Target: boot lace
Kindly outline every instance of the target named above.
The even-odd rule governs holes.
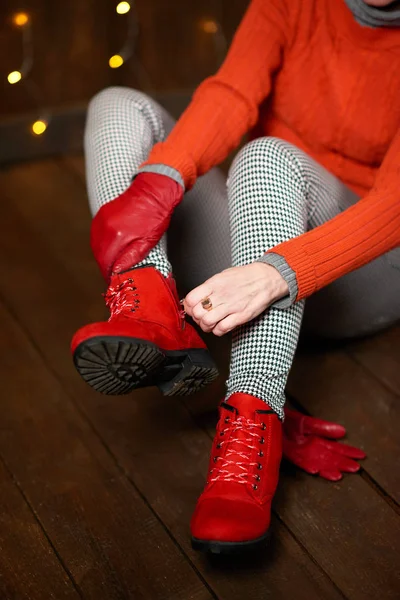
[[[114,317],[124,312],[134,312],[139,309],[140,302],[139,295],[133,279],[131,278],[125,280],[116,286],[110,285],[105,294],[103,294],[106,304],[110,311],[110,316],[109,321]]]
[[[251,482],[254,478],[255,482],[252,484],[253,490],[258,488],[257,482],[261,480],[260,474],[250,475],[251,468],[256,467],[259,471],[263,468],[261,463],[250,460],[253,450],[258,449],[258,456],[263,458],[264,454],[259,445],[264,444],[265,438],[259,433],[267,428],[265,423],[256,423],[246,418],[240,416],[234,420],[228,417],[224,421],[227,426],[219,431],[218,436],[223,437],[227,432],[232,432],[232,437],[226,441],[222,440],[217,443],[216,448],[221,449],[224,445],[228,445],[225,456],[215,456],[213,460],[216,465],[209,473],[214,475],[209,479],[209,482],[221,481],[241,483],[245,484]]]

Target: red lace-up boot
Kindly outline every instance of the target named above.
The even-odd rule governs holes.
[[[76,368],[86,382],[98,391],[107,394],[125,394],[136,388],[155,385],[166,395],[186,395],[196,391],[217,377],[218,371],[204,343],[192,326],[186,323],[172,276],[166,278],[154,268],[149,266],[130,269],[125,272],[112,275],[105,299],[111,313],[108,321],[90,324],[77,331],[72,340],[71,347]]]
[[[199,499],[191,521],[192,545],[194,549],[216,553],[231,553],[249,549],[254,549],[266,542],[270,521],[271,504],[278,482],[280,461],[282,454],[282,423],[266,403],[252,396],[241,393],[234,393],[227,401],[220,404],[220,416],[212,448],[206,486]]]

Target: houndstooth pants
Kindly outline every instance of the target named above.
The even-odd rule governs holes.
[[[153,264],[166,276],[173,268],[180,290],[184,294],[225,268],[251,263],[277,244],[324,223],[355,202],[357,198],[350,190],[303,152],[287,142],[274,138],[261,138],[246,145],[234,160],[227,182],[221,172],[215,169],[199,179],[175,212],[168,233],[141,264]],[[167,136],[175,123],[165,110],[145,94],[131,89],[114,87],[106,89],[95,96],[89,106],[85,135],[86,170],[89,200],[92,214],[127,188],[139,166],[148,156],[153,145]],[[379,330],[400,318],[398,298],[400,294],[400,262],[398,253],[393,252],[338,280],[308,299],[303,325],[309,332],[331,337],[349,337]],[[257,318],[233,331],[230,373],[227,383],[227,397],[240,390],[265,400],[282,418],[285,399],[284,389],[297,345],[306,301],[301,301],[284,310],[272,307]],[[376,296],[375,289],[386,290],[377,300],[365,302],[364,294]]]

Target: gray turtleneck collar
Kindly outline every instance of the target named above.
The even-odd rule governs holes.
[[[396,0],[386,7],[379,8],[367,5],[363,0],[345,0],[346,4],[352,12],[357,22],[363,26],[372,27],[400,27],[400,1]]]

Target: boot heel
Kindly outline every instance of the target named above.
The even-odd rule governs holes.
[[[194,349],[183,352],[172,352],[166,353],[169,360],[173,359],[173,363],[179,370],[172,378],[156,385],[165,396],[182,395],[188,395],[193,394],[213,381],[218,377],[218,369],[211,356],[207,350],[199,349]]]

